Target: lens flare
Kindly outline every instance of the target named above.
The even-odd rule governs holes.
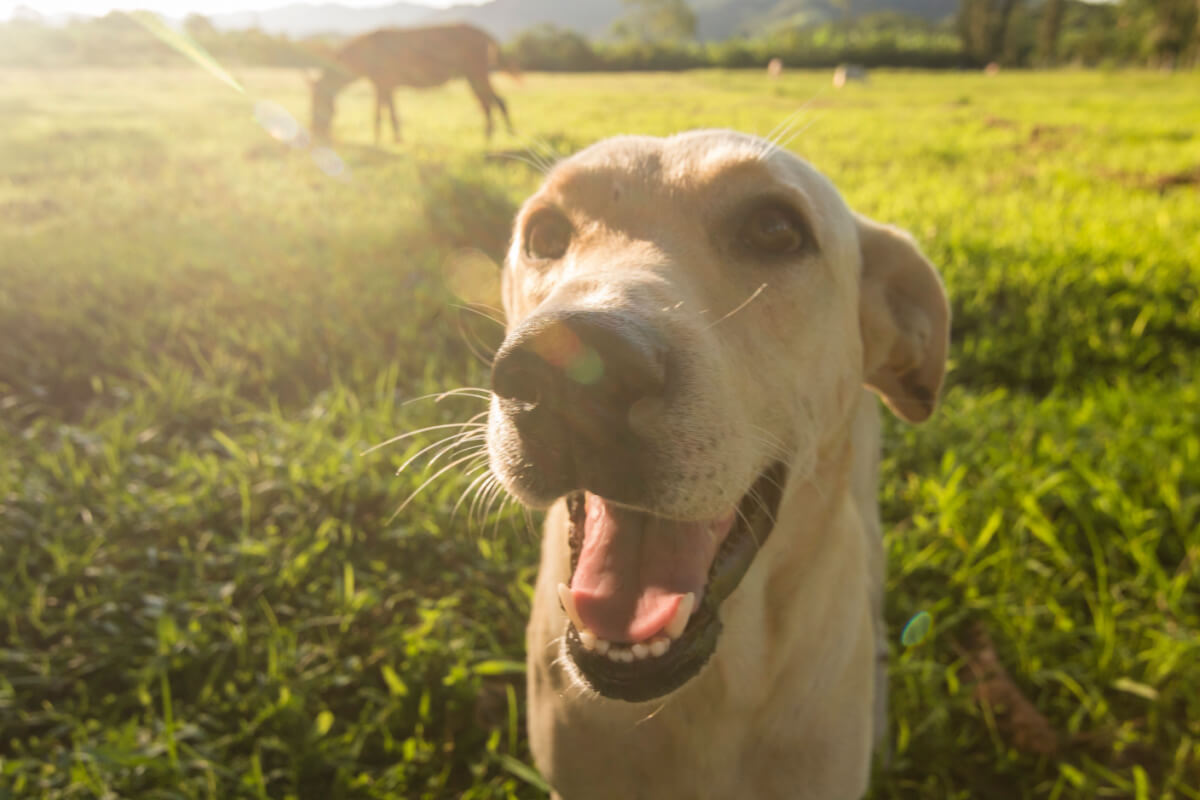
[[[247,95],[247,91],[215,58],[183,31],[175,30],[162,21],[160,17],[148,11],[124,12],[133,20],[155,37],[240,94]],[[310,146],[311,138],[307,130],[282,106],[269,100],[256,100],[253,106],[253,114],[256,121],[273,138],[297,148],[306,148]],[[345,181],[349,178],[349,168],[341,157],[329,147],[318,147],[312,149],[310,154],[314,163],[325,175]]]
[[[445,261],[442,272],[447,287],[454,296],[468,305],[491,309],[499,305],[501,292],[500,285],[501,268],[496,262],[483,252],[475,248],[462,248],[451,253]]]
[[[340,156],[330,148],[322,146],[314,148],[311,154],[314,162],[322,172],[331,177],[345,179],[349,177],[349,169]]]
[[[583,344],[575,333],[563,323],[558,322],[547,328],[532,341],[530,346],[533,351],[546,362],[561,369],[565,369],[580,356],[584,348]]]
[[[126,12],[128,16],[161,41],[184,56],[216,78],[240,93],[246,94],[244,87],[227,71],[200,45],[184,32],[169,27],[156,15],[148,11]]]
[[[257,100],[254,105],[254,118],[258,123],[272,138],[295,147],[302,147],[308,144],[308,134],[291,113],[279,104],[269,100]]]
[[[921,611],[912,617],[905,626],[901,635],[901,642],[906,647],[914,647],[922,643],[928,636],[932,628],[932,617],[927,611]]]
[[[577,383],[588,386],[598,383],[603,376],[605,369],[603,360],[599,353],[593,348],[585,345],[582,350],[575,355],[565,367],[566,374]]]

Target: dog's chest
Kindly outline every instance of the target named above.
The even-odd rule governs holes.
[[[564,799],[581,800],[592,798],[731,798],[816,798],[824,795],[807,793],[805,789],[820,781],[821,766],[802,755],[815,752],[804,726],[795,723],[804,710],[783,705],[746,712],[746,706],[720,703],[669,702],[662,706],[599,706],[584,700],[558,706],[549,739],[549,751],[538,755]]]

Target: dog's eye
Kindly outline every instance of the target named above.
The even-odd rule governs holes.
[[[569,245],[572,233],[572,229],[567,219],[560,213],[552,211],[545,211],[535,215],[526,228],[525,247],[527,255],[532,258],[546,260],[562,258]]]
[[[743,224],[739,238],[741,243],[754,254],[765,256],[782,256],[798,252],[805,245],[805,230],[794,212],[789,208],[777,203],[770,203],[757,208],[750,213]]]

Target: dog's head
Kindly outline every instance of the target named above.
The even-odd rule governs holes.
[[[942,378],[948,337],[948,310],[939,277],[907,236],[852,214],[832,184],[804,161],[760,139],[726,131],[699,131],[666,138],[622,137],[598,143],[558,165],[520,211],[502,279],[508,333],[495,361],[487,439],[492,469],[509,491],[529,506],[542,507],[565,495],[570,517],[571,581],[558,588],[567,617],[566,651],[584,680],[603,695],[628,700],[647,700],[678,688],[705,664],[720,635],[719,605],[732,592],[773,529],[776,512],[789,482],[809,480],[824,449],[845,439],[861,385],[870,385],[903,418],[919,422],[934,410]]]

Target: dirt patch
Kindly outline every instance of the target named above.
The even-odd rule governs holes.
[[[55,201],[48,198],[33,200],[20,200],[0,202],[0,218],[12,220],[19,224],[28,225],[43,221],[61,214],[63,210],[62,206]]]
[[[1016,749],[1022,752],[1040,756],[1055,756],[1060,750],[1060,737],[1049,721],[1025,696],[1001,663],[986,628],[980,623],[972,627],[965,643],[955,647],[965,662],[959,673],[960,680],[966,685],[974,684],[974,697],[981,707],[995,718],[998,727]]]
[[[983,123],[986,128],[1014,128],[1018,127],[1018,123],[1014,120],[992,115],[990,115],[985,118]]]
[[[1078,125],[1059,125],[1037,124],[1031,129],[1026,142],[1017,146],[1027,150],[1043,152],[1057,150],[1066,146],[1083,129]]]
[[[1200,186],[1200,165],[1198,165],[1181,171],[1161,174],[1151,180],[1149,188],[1154,188],[1161,194],[1173,188],[1192,186]]]
[[[1192,167],[1177,171],[1152,174],[1114,170],[1100,171],[1100,177],[1120,183],[1131,188],[1157,192],[1162,195],[1173,189],[1192,187],[1200,187],[1200,164]]]

